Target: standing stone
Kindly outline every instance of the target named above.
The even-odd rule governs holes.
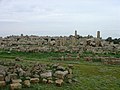
[[[63,46],[63,42],[61,41],[63,41],[61,36],[60,41],[60,46]]]
[[[77,31],[75,29],[75,37],[77,37]]]
[[[66,37],[63,37],[63,46],[67,45],[66,44]]]
[[[100,31],[97,31],[97,38],[100,38]]]

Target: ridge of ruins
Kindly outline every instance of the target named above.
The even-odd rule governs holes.
[[[97,33],[96,37],[94,37],[90,35],[89,35],[85,37],[83,37],[77,34],[77,32],[75,29],[75,33],[74,35],[66,36],[56,36],[52,37],[48,36],[40,36],[30,35],[32,36],[25,35],[25,37],[22,33],[20,36],[11,35],[13,36],[9,36],[2,38],[1,36],[0,41],[0,49],[8,50],[12,51],[11,50],[27,52],[74,52],[85,51],[98,52],[102,53],[100,52],[115,52],[120,51],[120,44],[113,44],[112,42],[108,42],[101,38],[100,33],[100,31],[97,31]]]

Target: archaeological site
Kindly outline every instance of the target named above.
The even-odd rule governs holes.
[[[0,90],[120,90],[120,0],[0,0]]]
[[[57,89],[63,90],[63,88],[69,88],[69,90],[73,90],[77,87],[76,85],[79,85],[85,89],[84,85],[86,81],[85,81],[87,78],[90,84],[91,79],[95,79],[96,81],[97,76],[101,74],[107,74],[104,76],[99,76],[98,78],[104,79],[106,77],[110,78],[111,77],[112,76],[106,76],[106,75],[110,75],[108,73],[111,75],[116,72],[120,74],[120,67],[119,69],[120,61],[120,42],[119,44],[115,44],[112,42],[107,41],[100,36],[100,31],[97,31],[96,36],[96,37],[90,36],[92,35],[84,36],[80,36],[76,30],[74,35],[66,36],[56,36],[52,37],[48,36],[38,36],[32,35],[30,36],[21,34],[20,36],[14,35],[0,38],[0,90],[43,90],[44,87],[45,89],[46,90],[54,90],[54,88],[59,88]],[[120,80],[119,76],[117,76],[110,79],[114,78]],[[102,84],[101,80],[97,82],[98,86],[100,82]],[[110,86],[106,84],[104,88]],[[108,83],[107,82],[106,79],[102,81]],[[119,88],[120,87],[118,84],[117,88]],[[114,72],[115,68],[117,68],[116,71],[115,70]],[[103,90],[107,90],[108,89],[103,89]],[[96,76],[92,76],[96,74]],[[101,86],[98,88],[101,88],[102,90]],[[120,84],[119,80],[118,83]],[[75,84],[76,87],[74,87]],[[112,69],[113,66],[113,71]],[[108,70],[110,69],[111,71]],[[82,90],[84,89],[79,89]]]

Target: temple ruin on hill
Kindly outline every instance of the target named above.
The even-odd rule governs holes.
[[[11,51],[12,50],[28,52],[53,52],[51,51],[56,52],[79,52],[84,51],[101,52],[109,52],[120,51],[120,44],[115,44],[108,42],[107,42],[101,38],[100,33],[100,31],[97,31],[97,33],[96,37],[90,36],[90,35],[83,37],[77,34],[77,32],[76,30],[74,35],[66,36],[59,36],[61,37],[57,36],[53,37],[47,36],[37,36],[33,35],[29,36],[28,35],[24,36],[22,33],[20,36],[11,35],[13,36],[9,36],[2,38],[1,36],[0,41],[0,49],[3,49]]]

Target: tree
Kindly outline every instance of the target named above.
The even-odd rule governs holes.
[[[119,42],[119,39],[115,38],[113,41],[114,44],[119,44],[120,40]]]
[[[113,42],[112,37],[108,37],[105,41],[107,41],[112,42],[112,40]]]

